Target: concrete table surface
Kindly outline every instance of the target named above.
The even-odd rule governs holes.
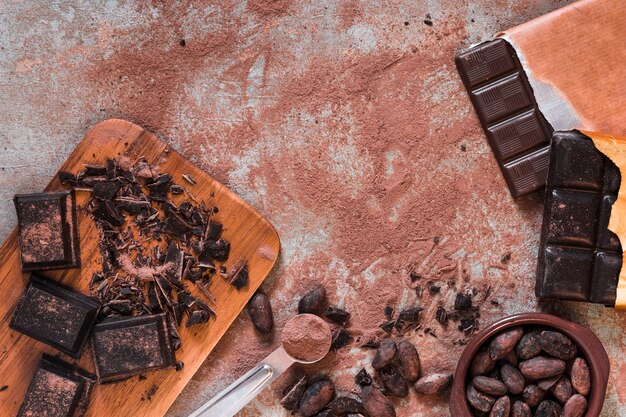
[[[467,284],[487,288],[498,301],[481,310],[481,322],[485,324],[510,313],[547,309],[593,328],[605,344],[611,358],[612,371],[603,417],[626,415],[626,315],[598,306],[564,303],[537,304],[532,291],[542,207],[540,197],[514,202],[508,193],[454,68],[453,57],[458,48],[490,37],[494,33],[571,3],[567,0],[266,0],[195,2],[108,1],[0,1],[0,240],[17,224],[11,199],[13,194],[40,191],[91,126],[109,117],[125,118],[160,134],[174,147],[259,209],[277,228],[283,241],[280,262],[263,287],[273,302],[277,329],[294,313],[298,296],[316,281],[331,282],[329,298],[352,311],[356,328],[367,320],[358,314],[373,292],[394,288],[419,261],[424,237],[441,236],[441,244],[450,246],[449,258],[466,261]],[[186,416],[278,345],[277,338],[260,340],[243,312],[167,415]],[[414,336],[424,362],[450,370],[463,347],[449,342],[455,330],[437,329],[441,337]],[[350,380],[368,356],[352,349],[329,360],[316,369],[344,382]],[[396,403],[400,416],[448,416],[445,398],[423,399],[413,395]],[[278,387],[272,388],[243,411],[241,415],[287,416],[278,404]],[[438,295],[419,300],[426,313],[455,295],[445,286]],[[400,306],[413,302],[407,290],[386,298]],[[512,254],[506,268],[490,268],[506,251]]]

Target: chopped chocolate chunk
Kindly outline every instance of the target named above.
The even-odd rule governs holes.
[[[209,318],[210,317],[208,312],[204,310],[197,310],[190,313],[186,323],[186,327],[190,327],[194,325],[208,322]]]
[[[223,224],[211,221],[208,224],[208,228],[207,232],[206,239],[210,241],[216,241],[218,240],[223,229]]]
[[[332,335],[331,350],[337,350],[350,344],[352,340],[352,337],[348,331],[344,327],[340,327],[332,331]]]
[[[9,387],[8,385],[2,385],[4,386],[0,386],[0,392],[6,391]]]
[[[78,358],[89,336],[90,330],[96,318],[100,305],[96,299],[88,297],[40,276],[32,274],[18,303],[9,327],[15,330],[47,344],[73,357]]]
[[[125,221],[125,217],[119,212],[117,208],[112,201],[102,201],[98,206],[91,214],[97,219],[108,222],[112,226],[117,227],[121,227]]]
[[[178,185],[175,185],[175,184],[171,186],[170,190],[173,195],[179,195],[184,193],[184,188]]]
[[[408,323],[415,323],[419,321],[419,314],[422,309],[423,308],[417,307],[413,307],[411,308],[405,309],[401,311],[398,315],[398,321]]]
[[[442,324],[446,324],[448,319],[447,314],[447,313],[444,307],[440,306],[439,306],[436,312],[436,316],[435,317],[438,322]]]
[[[52,356],[44,354],[28,388],[28,390],[18,413],[18,417],[42,416],[51,417],[81,417],[85,415],[90,399],[91,392],[96,377],[79,368]]]
[[[112,181],[101,182],[94,184],[92,192],[93,197],[101,201],[110,200],[114,198],[118,191],[121,187],[121,183],[116,180]]]
[[[23,271],[76,268],[80,266],[80,255],[75,195],[73,191],[55,192],[15,195],[14,202],[18,219],[19,239],[22,267]]]
[[[472,308],[472,299],[471,294],[467,293],[457,293],[454,306],[455,310],[464,311],[464,310],[468,310]]]
[[[384,309],[384,314],[387,319],[387,320],[391,320],[393,317],[394,313],[394,309],[390,306],[386,306]]]
[[[379,327],[387,333],[391,333],[394,327],[395,321],[392,320],[384,323],[379,326]]]
[[[237,290],[241,290],[243,288],[248,285],[249,277],[247,266],[247,262],[245,262],[233,271],[229,279],[229,284],[233,285]]]
[[[200,259],[206,259],[207,255],[211,258],[221,262],[226,261],[228,258],[230,250],[230,243],[224,239],[220,239],[216,241],[207,241],[204,247],[203,252],[200,257]]]
[[[90,177],[102,176],[106,176],[107,172],[107,167],[103,165],[89,164],[85,164],[85,168],[84,175]]]
[[[98,324],[93,328],[92,341],[94,360],[99,382],[104,383],[122,380],[148,371],[175,367],[176,362],[172,345],[171,345],[165,313],[156,315],[129,317],[115,317],[109,318]]]
[[[182,177],[188,182],[193,185],[196,185],[197,183],[197,181],[189,174],[183,174]]]
[[[298,306],[298,310],[299,314],[318,314],[323,311],[323,307],[326,301],[326,291],[324,287],[320,285],[316,285],[313,289],[306,293],[300,300]]]
[[[154,201],[165,201],[168,193],[170,189],[172,181],[172,176],[169,174],[162,174],[154,178],[153,182],[148,184],[147,187],[150,193],[149,198]]]
[[[174,235],[178,237],[182,237],[186,234],[191,232],[193,228],[190,224],[183,219],[180,215],[172,211],[166,214],[166,218],[165,223],[163,229],[164,232]]]
[[[300,402],[305,391],[307,386],[307,379],[306,375],[301,378],[289,389],[287,391],[284,396],[280,402],[281,406],[292,413],[295,413],[298,409]]]
[[[328,306],[325,312],[325,317],[334,322],[343,326],[347,323],[350,317],[350,313],[342,309],[336,308],[338,307]]]
[[[59,175],[59,179],[63,184],[68,183],[74,183],[76,180],[76,176],[70,172],[64,171],[60,171],[58,175]]]

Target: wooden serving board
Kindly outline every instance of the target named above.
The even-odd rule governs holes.
[[[194,326],[188,329],[183,325],[180,329],[182,346],[176,353],[177,360],[184,362],[183,371],[168,370],[146,373],[144,381],[136,377],[120,383],[95,386],[87,414],[90,417],[163,416],[271,270],[278,256],[280,244],[277,232],[266,219],[234,193],[208,175],[151,133],[132,123],[121,120],[108,120],[95,126],[73,152],[60,170],[76,173],[84,170],[84,164],[104,164],[107,158],[127,156],[133,163],[142,156],[165,172],[172,174],[176,184],[182,185],[194,195],[198,202],[204,200],[208,206],[217,206],[220,212],[214,217],[224,225],[223,237],[231,242],[231,253],[226,264],[227,268],[242,260],[248,260],[250,285],[239,291],[218,276],[214,278],[209,289],[217,300],[217,318],[211,318],[208,323]],[[0,387],[5,385],[9,388],[0,393],[0,417],[11,417],[16,415],[43,352],[52,353],[72,363],[70,358],[43,344],[10,329],[9,324],[15,307],[28,279],[28,273],[21,273],[17,233],[14,229],[0,250]],[[77,191],[78,215],[82,269],[50,271],[43,274],[85,293],[89,293],[89,283],[93,272],[101,270],[101,258],[98,246],[98,233],[94,223],[83,208],[89,199],[89,192]],[[89,345],[82,354],[79,365],[92,373],[94,369]],[[64,189],[56,175],[45,190]],[[182,179],[182,174],[189,174],[198,181],[195,186]],[[187,199],[184,195],[171,197],[176,204]],[[154,387],[158,387],[149,400],[147,393]],[[196,289],[189,285],[194,294]]]

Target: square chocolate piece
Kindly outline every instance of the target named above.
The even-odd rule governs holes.
[[[541,297],[555,298],[574,301],[583,301],[613,305],[616,297],[616,287],[622,263],[622,250],[618,237],[608,229],[612,205],[615,201],[620,181],[619,169],[595,147],[591,139],[576,131],[554,133],[551,144],[549,169],[547,179],[543,222],[537,272],[536,294]]]
[[[22,271],[75,268],[80,267],[80,257],[79,242],[75,195],[73,191],[40,193],[16,195],[14,199],[18,220],[20,250],[21,250]]]
[[[96,377],[79,368],[52,356],[44,354],[39,366],[32,379],[17,417],[32,417],[36,416],[57,417],[83,417],[89,404],[91,391]]]
[[[100,383],[119,381],[145,372],[176,367],[176,361],[174,351],[170,341],[166,315],[162,314],[143,316],[109,318],[94,327],[92,335],[92,345],[97,376]]]
[[[13,329],[51,346],[73,357],[78,358],[88,338],[100,307],[100,302],[94,298],[82,294],[32,273],[9,326]]]

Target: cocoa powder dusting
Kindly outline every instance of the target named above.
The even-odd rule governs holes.
[[[318,360],[324,357],[330,348],[331,341],[330,328],[321,318],[311,314],[300,314],[289,320],[283,330],[281,335],[282,345],[286,352],[292,357],[296,359],[309,362]]]

